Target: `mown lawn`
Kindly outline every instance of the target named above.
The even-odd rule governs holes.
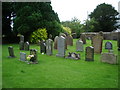
[[[40,54],[40,47],[36,45],[30,45],[30,48],[33,48],[38,50],[38,59],[39,63],[37,64],[27,64],[24,62],[19,61],[20,56],[20,52],[24,52],[28,54],[27,55],[31,52],[27,51],[20,51],[19,48],[19,44],[7,44],[2,46],[2,84],[3,88],[118,88],[118,65],[112,65],[105,63],[100,62],[100,54],[95,54],[95,58],[94,62],[89,62],[85,61],[85,51],[83,52],[78,52],[76,53],[80,53],[81,57],[81,59],[77,61],[69,59],[59,58],[61,57],[56,57],[57,50],[54,50],[52,56],[49,56]],[[14,47],[14,51],[16,58],[8,58],[8,46],[12,46]],[[76,52],[76,45],[75,44],[77,39],[74,39],[74,46],[68,46],[68,50],[66,50],[66,56],[68,52]],[[115,54],[118,54],[117,47],[117,43],[118,42],[110,40],[113,43],[113,49]],[[84,50],[86,46],[90,46],[91,44],[90,40],[87,40],[87,44],[84,45]],[[103,47],[103,52],[107,52],[108,51],[104,49],[104,43],[109,40],[104,40]]]

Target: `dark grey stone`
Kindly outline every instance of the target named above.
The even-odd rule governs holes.
[[[46,54],[48,55],[52,55],[53,53],[53,43],[52,39],[48,39],[47,41],[46,39]]]
[[[38,63],[37,56],[37,50],[35,49],[30,49],[30,55],[34,55],[35,56],[31,58],[30,61],[34,63]]]
[[[24,50],[24,43],[25,42],[21,41],[19,43],[19,48],[20,50]]]
[[[90,46],[88,47],[86,47],[85,57],[85,61],[94,61],[94,47]]]
[[[13,48],[14,47],[10,46],[8,48],[9,53],[9,57],[14,58],[15,57]]]
[[[22,34],[20,37],[20,42],[23,41],[24,43],[24,36]]]
[[[46,51],[46,42],[45,41],[41,41],[40,44],[40,53],[44,53],[45,55]]]
[[[25,42],[24,46],[24,50],[29,51],[29,45],[30,47],[29,42]]]

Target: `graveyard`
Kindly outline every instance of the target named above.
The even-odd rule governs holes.
[[[2,82],[3,88],[117,88],[118,86],[118,64],[110,64],[103,62],[100,61],[101,55],[96,53],[94,55],[94,61],[85,61],[85,48],[89,46],[91,46],[91,40],[86,40],[86,44],[84,44],[84,50],[83,52],[79,51],[80,52],[76,51],[76,43],[78,39],[73,39],[73,46],[67,46],[67,51],[66,49],[65,55],[67,56],[69,52],[74,52],[81,55],[79,60],[69,59],[67,59],[62,57],[58,57],[55,55],[59,52],[57,51],[59,50],[53,49],[53,53],[52,55],[48,55],[40,53],[40,46],[39,46],[36,44],[30,44],[30,49],[36,49],[37,51],[37,55],[38,63],[36,64],[29,64],[26,62],[18,60],[20,59],[20,52],[23,52],[27,54],[25,55],[29,55],[31,51],[21,50],[20,51],[19,44],[4,44],[2,47],[2,59],[3,57],[2,65],[3,73],[2,71],[3,78],[2,76],[3,84]],[[113,45],[112,50],[113,48],[114,54],[118,55],[117,45],[117,41],[111,40],[103,40],[102,51],[104,53],[109,51],[106,49],[105,48],[105,43],[109,41],[111,41]],[[13,47],[15,57],[13,58],[8,58],[9,54],[8,51],[8,47],[11,46]]]

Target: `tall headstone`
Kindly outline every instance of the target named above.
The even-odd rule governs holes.
[[[98,34],[94,36],[93,35],[92,40],[93,44],[92,45],[94,48],[94,53],[101,53],[102,51],[102,46],[103,40],[103,36],[102,36]]]
[[[11,57],[15,57],[13,47],[11,46],[8,47],[9,57],[13,58]]]
[[[33,59],[32,57],[30,61],[37,63],[38,62],[37,57],[37,50],[35,49],[30,49],[30,55],[34,55]]]
[[[46,54],[48,55],[52,55],[53,53],[53,43],[52,39],[48,39],[47,41],[46,39]]]
[[[24,46],[24,50],[29,51],[29,42],[25,42]]]
[[[83,42],[82,40],[77,40],[76,45],[76,51],[84,51]]]
[[[54,39],[54,49],[57,49],[57,45],[58,37],[57,35]]]
[[[44,53],[45,55],[46,51],[46,42],[45,41],[41,41],[40,44],[40,53]]]
[[[118,32],[118,41],[117,39],[118,47],[119,52],[120,50],[120,32]]]
[[[67,35],[66,38],[67,45],[73,46],[73,37],[69,35]]]
[[[63,36],[59,36],[57,44],[58,51],[58,55],[57,53],[56,56],[61,57],[65,57],[65,38]]]
[[[83,44],[86,44],[86,35],[84,34],[82,34],[81,33],[80,38],[83,42]]]
[[[24,36],[22,34],[20,37],[20,41],[23,41],[24,43]]]
[[[113,45],[112,46],[112,42],[109,41],[105,43],[105,49],[109,49],[108,50],[112,49]]]
[[[94,61],[94,47],[90,46],[88,47],[86,47],[85,57],[85,61]]]
[[[115,54],[111,53],[102,53],[101,56],[101,62],[105,62],[111,64],[117,64],[118,63],[117,58],[117,56]]]
[[[67,49],[67,45],[66,34],[62,33],[60,33],[59,36],[63,36],[65,39],[65,49]]]
[[[20,60],[22,61],[26,61],[26,53],[20,52]]]
[[[19,48],[20,50],[24,50],[24,43],[25,42],[21,41],[19,43]]]

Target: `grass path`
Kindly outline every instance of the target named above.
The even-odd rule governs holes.
[[[57,52],[57,50],[54,50],[53,53],[55,55],[49,56],[40,54],[40,47],[36,45],[30,45],[30,48],[34,48],[38,50],[38,59],[39,63],[37,64],[33,64],[29,65],[24,62],[18,61],[20,56],[20,52],[24,52],[27,53],[28,56],[29,52],[30,51],[20,51],[19,49],[19,45],[17,44],[6,44],[8,45],[3,45],[2,51],[2,55],[3,77],[2,75],[3,81],[3,88],[117,88],[118,86],[118,65],[112,65],[105,63],[100,62],[100,54],[95,54],[95,61],[93,62],[86,62],[85,59],[85,52],[78,52],[76,53],[80,53],[81,57],[81,59],[77,61],[69,59],[60,58],[55,56]],[[8,46],[12,45],[14,48],[16,58],[7,58],[8,54]],[[74,46],[69,46],[67,51],[66,49],[66,54],[69,52],[76,52],[76,44],[75,46],[76,40],[75,38],[74,41]],[[118,54],[117,47],[117,43],[116,41],[112,41],[113,45],[113,49],[115,54]],[[91,41],[87,40],[87,44],[85,45],[84,46],[84,50],[86,46],[90,46]],[[110,40],[104,40],[103,47],[103,52],[107,52],[108,51],[104,49],[104,43]]]

